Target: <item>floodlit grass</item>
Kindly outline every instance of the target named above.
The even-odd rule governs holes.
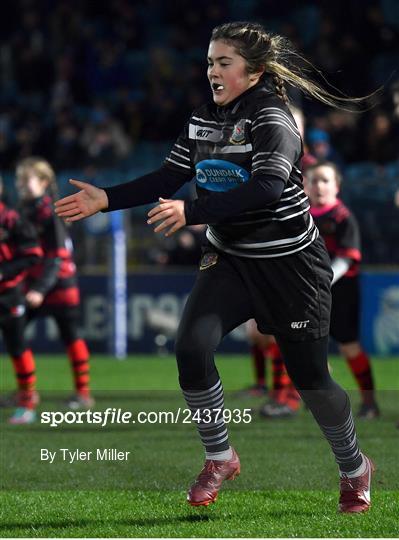
[[[294,419],[267,422],[256,416],[256,409],[262,400],[237,398],[235,391],[251,383],[251,367],[248,359],[240,356],[221,357],[217,361],[226,392],[226,408],[255,408],[251,424],[230,424],[230,439],[241,455],[242,475],[233,482],[227,482],[216,504],[208,508],[191,508],[185,501],[185,490],[202,466],[202,453],[194,426],[187,424],[110,424],[104,427],[86,424],[64,424],[56,428],[38,422],[30,426],[7,426],[6,419],[11,410],[1,410],[0,507],[0,536],[5,537],[377,537],[397,537],[398,531],[399,486],[398,457],[398,431],[394,425],[398,419],[399,359],[375,360],[374,365],[382,416],[378,421],[358,422],[357,428],[362,448],[375,460],[378,469],[373,485],[373,506],[369,514],[349,516],[337,515],[337,472],[331,453],[310,414],[304,410]],[[124,361],[115,361],[108,357],[94,357],[92,363],[93,390],[97,400],[96,411],[109,407],[133,412],[171,410],[185,407],[177,385],[177,374],[174,359],[137,356]],[[63,358],[40,356],[38,360],[38,385],[43,398],[39,411],[67,411],[63,402],[71,392],[71,378],[67,362]],[[90,460],[70,463],[61,459],[60,448],[97,452],[97,448],[114,448],[131,452],[128,460],[119,462]],[[333,358],[331,362],[334,377],[351,392],[355,411],[359,403],[353,380],[343,361]],[[2,393],[14,388],[10,363],[1,362]],[[42,447],[58,453],[53,465],[39,460]]]
[[[397,537],[397,512],[398,496],[390,492],[375,492],[372,511],[364,515],[340,515],[336,513],[336,493],[330,491],[250,492],[246,491],[240,492],[225,491],[211,508],[192,508],[183,502],[184,492],[94,491],[31,493],[15,494],[2,501],[2,536],[49,537],[312,537]]]

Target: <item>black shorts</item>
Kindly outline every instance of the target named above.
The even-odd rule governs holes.
[[[79,306],[55,306],[43,305],[36,309],[28,309],[26,315],[27,319],[27,323],[38,318],[43,318],[50,317],[55,319],[61,338],[65,345],[68,346],[80,337],[79,330],[80,311]]]
[[[43,304],[39,307],[34,309],[27,307],[27,317],[28,321],[38,318],[45,318],[49,317],[57,319],[63,319],[78,320],[80,317],[80,305],[76,306],[62,305],[57,305]]]
[[[289,341],[312,341],[328,335],[330,326],[331,294],[330,287],[332,276],[331,263],[322,238],[320,236],[316,241],[300,252],[282,257],[259,259],[234,256],[216,249],[210,245],[206,247],[201,262],[199,275],[196,285],[197,295],[218,296],[215,283],[222,282],[227,305],[234,305],[237,312],[242,311],[244,321],[250,318],[255,318],[260,333],[276,335]],[[241,301],[234,303],[226,298],[230,294]],[[217,305],[214,310],[223,311],[224,307]],[[236,317],[231,319],[239,320],[238,312]]]
[[[1,337],[3,337],[4,347],[10,356],[16,357],[22,354],[27,347],[25,340],[26,317],[25,300],[19,286],[14,288],[0,294],[0,351],[2,350]]]
[[[355,342],[359,340],[360,293],[359,276],[353,277],[343,277],[336,282],[332,287],[332,305],[331,316],[330,335],[340,344]]]

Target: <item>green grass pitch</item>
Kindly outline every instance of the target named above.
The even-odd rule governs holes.
[[[338,515],[337,510],[338,487],[336,466],[328,446],[308,412],[303,409],[295,419],[272,421],[261,420],[254,412],[251,424],[229,424],[230,440],[240,454],[242,469],[240,477],[224,486],[217,503],[207,508],[191,508],[185,501],[185,491],[202,466],[203,454],[193,425],[139,424],[97,426],[69,424],[55,429],[39,422],[29,426],[8,426],[6,421],[11,409],[2,409],[0,421],[0,537],[398,537],[399,492],[398,449],[399,430],[395,427],[399,417],[399,358],[374,359],[374,368],[382,416],[379,420],[358,422],[357,426],[361,447],[376,461],[377,469],[372,488],[373,508],[365,515]],[[133,356],[125,361],[115,361],[109,357],[95,356],[92,360],[92,387],[97,400],[96,409],[119,408],[125,411],[173,411],[185,406],[178,388],[175,362],[172,357]],[[39,411],[66,411],[64,401],[71,392],[71,377],[67,361],[61,357],[38,356],[38,384],[42,397]],[[219,355],[217,362],[226,392],[226,408],[257,408],[262,400],[238,398],[235,391],[253,382],[248,357]],[[113,448],[132,452],[127,462],[83,461],[71,464],[60,459],[51,464],[40,461],[40,448],[55,450],[62,448],[89,450]],[[355,412],[360,401],[352,378],[342,359],[331,358],[333,377],[350,391]],[[10,362],[6,359],[1,364],[1,393],[12,390],[14,385]]]

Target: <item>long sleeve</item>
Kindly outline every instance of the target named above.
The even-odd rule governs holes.
[[[58,278],[58,274],[61,264],[61,259],[57,257],[52,257],[50,258],[46,257],[43,261],[43,270],[41,275],[39,279],[32,283],[30,288],[36,291],[40,292],[44,295],[50,290],[52,289],[57,282]]]
[[[120,209],[125,209],[155,202],[157,201],[159,197],[168,198],[178,191],[185,183],[190,181],[194,178],[196,173],[194,165],[191,159],[189,145],[189,121],[185,125],[167,157],[161,167],[155,171],[124,184],[120,184],[116,186],[105,188],[109,203],[109,205],[105,212]]]
[[[30,284],[30,289],[40,292],[44,295],[54,287],[57,282],[61,263],[61,253],[65,246],[64,226],[61,221],[52,211],[48,210],[48,214],[46,214],[46,218],[40,222],[42,242],[44,254],[42,261],[42,270],[38,276],[33,279]]]
[[[332,262],[331,266],[333,271],[333,276],[332,285],[338,281],[349,269],[353,261],[349,258],[340,257],[336,257]]]
[[[40,258],[38,255],[31,254],[33,255],[26,255],[20,258],[8,261],[4,261],[0,263],[0,273],[1,279],[5,281],[10,279],[39,262]]]
[[[37,236],[33,226],[28,222],[22,219],[18,216],[13,226],[10,230],[12,244],[16,246],[16,249],[13,258],[9,260],[2,260],[0,263],[0,273],[2,282],[12,279],[23,271],[39,262],[43,254],[38,242]]]
[[[178,170],[167,165],[163,165],[160,169],[126,183],[110,187],[104,188],[108,198],[109,205],[105,212],[121,209],[129,208],[151,203],[156,202],[159,197],[168,198],[178,191],[186,182],[190,181],[193,177],[191,173]]]
[[[277,202],[280,198],[285,186],[284,180],[276,176],[270,176],[256,175],[247,182],[232,190],[225,192],[214,192],[209,195],[205,195],[198,199],[191,201],[185,203],[185,213],[187,225],[219,223],[226,219],[237,215],[246,211],[259,209]]]

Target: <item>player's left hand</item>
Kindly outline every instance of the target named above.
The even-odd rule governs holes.
[[[39,292],[34,290],[31,290],[27,292],[26,297],[26,301],[29,306],[29,307],[36,308],[40,307],[43,302],[44,298],[43,294]]]
[[[159,198],[159,205],[149,211],[147,223],[152,224],[162,221],[163,222],[155,227],[154,232],[160,232],[166,228],[170,227],[165,234],[167,237],[172,235],[178,230],[186,225],[186,222],[184,210],[184,200],[172,200]]]

